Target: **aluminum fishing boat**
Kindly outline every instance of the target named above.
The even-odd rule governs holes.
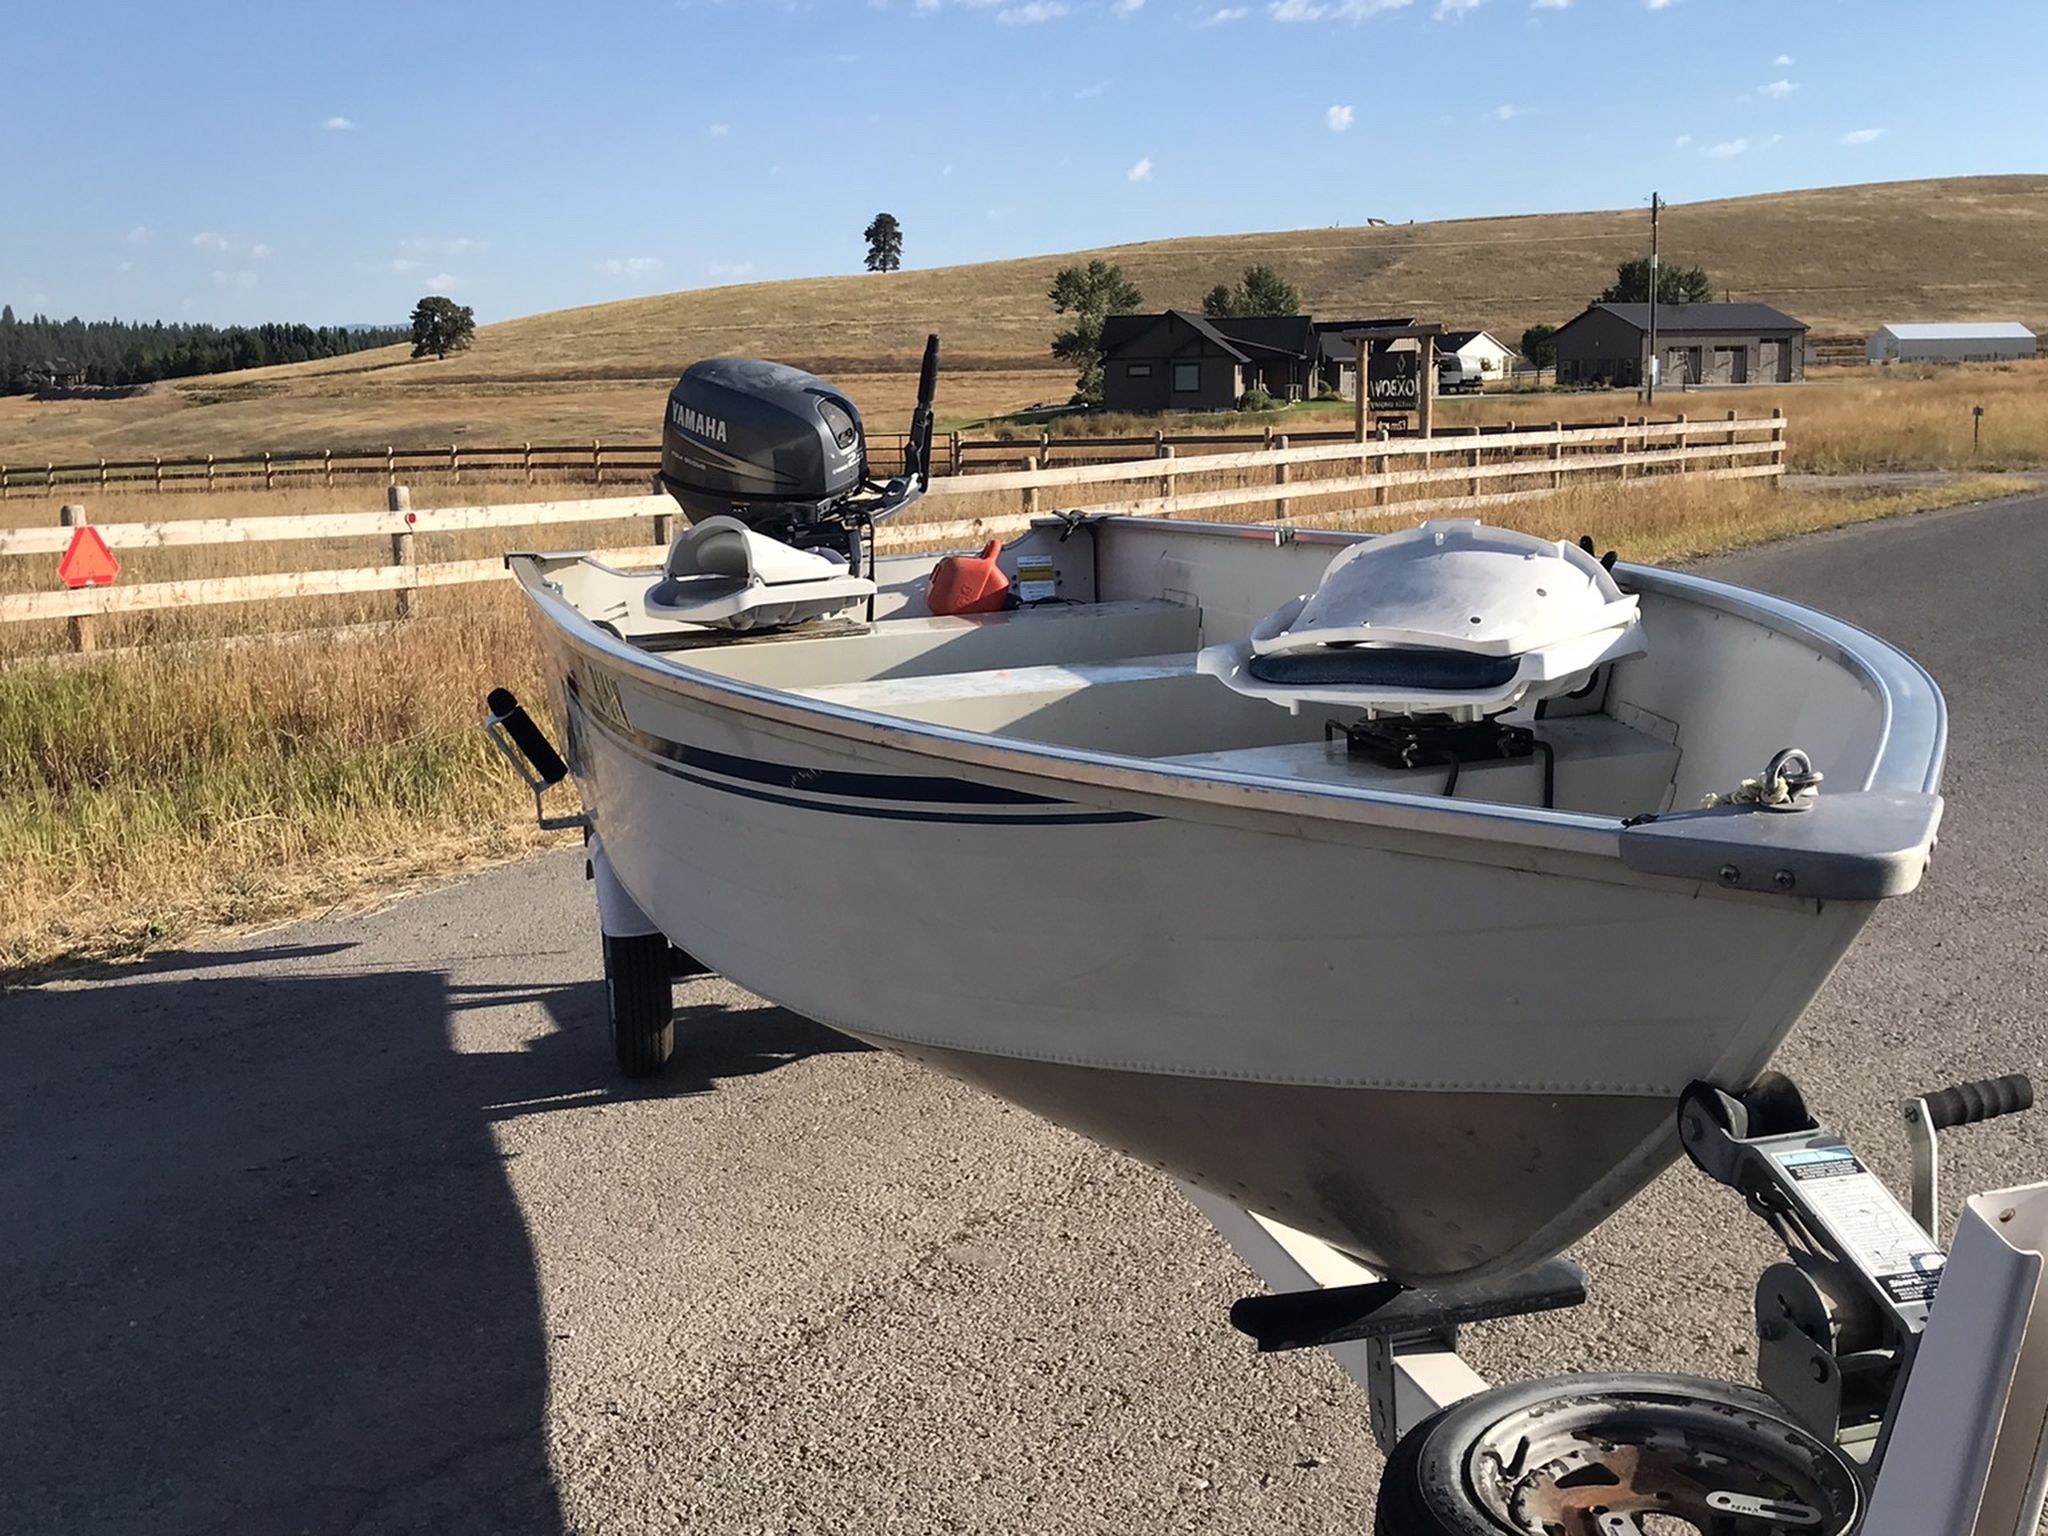
[[[964,612],[959,557],[874,557],[868,515],[835,516],[865,474],[804,490],[741,484],[748,473],[805,479],[779,415],[799,419],[817,479],[859,438],[858,414],[820,380],[756,372],[680,384],[664,478],[696,519],[660,572],[622,571],[578,553],[507,557],[530,605],[588,819],[613,988],[623,1058],[651,1071],[666,1055],[669,945],[779,1005],[957,1076],[1417,1286],[1474,1285],[1554,1256],[1628,1199],[1678,1154],[1672,1106],[1689,1083],[1749,1086],[1878,905],[1920,881],[1939,821],[1945,706],[1928,674],[1890,644],[1819,612],[1695,575],[1638,567],[1464,521],[1381,538],[1123,517],[1050,517],[976,567]],[[748,404],[765,410],[774,453],[749,448]],[[884,511],[916,494],[912,478],[880,492]]]

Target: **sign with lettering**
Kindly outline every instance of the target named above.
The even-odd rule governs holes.
[[[1411,348],[1396,351],[1374,347],[1369,354],[1369,407],[1374,414],[1404,413],[1419,410],[1419,351]]]

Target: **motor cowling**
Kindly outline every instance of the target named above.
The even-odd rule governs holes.
[[[669,394],[659,480],[693,522],[726,515],[767,532],[803,523],[859,489],[866,475],[865,442],[860,416],[854,404],[823,379],[788,365],[752,359],[718,358],[692,364]]]

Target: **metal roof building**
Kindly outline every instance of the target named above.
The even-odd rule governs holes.
[[[2025,359],[2036,357],[2036,335],[2018,322],[1964,322],[1960,323],[1901,323],[1885,325],[1872,335],[1867,346],[1867,359],[1873,363],[1922,361],[1947,362]]]

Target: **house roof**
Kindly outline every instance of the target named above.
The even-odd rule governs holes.
[[[1743,332],[1808,329],[1804,323],[1769,305],[1758,303],[1706,303],[1698,304],[1658,304],[1657,319],[1660,332]],[[1642,332],[1649,331],[1649,304],[1643,303],[1601,302],[1591,306],[1577,319],[1596,310],[1605,311]]]
[[[1314,345],[1314,324],[1307,316],[1251,317],[1215,320],[1179,309],[1156,314],[1112,315],[1104,319],[1102,343],[1105,354],[1116,352],[1141,339],[1161,324],[1177,319],[1227,355],[1241,362],[1251,361],[1254,353],[1276,354],[1293,357],[1307,357]]]
[[[1893,323],[1881,327],[1878,334],[1888,334],[1900,340],[2034,339],[2035,333],[2019,322]]]

